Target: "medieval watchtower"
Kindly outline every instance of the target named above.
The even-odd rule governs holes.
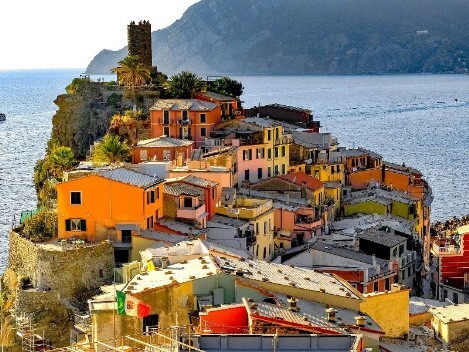
[[[128,55],[138,55],[142,64],[150,68],[152,67],[151,25],[149,21],[141,21],[137,24],[133,21],[127,26],[128,36]]]

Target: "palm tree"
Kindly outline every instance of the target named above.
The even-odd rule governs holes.
[[[74,161],[74,156],[73,152],[70,147],[59,146],[54,148],[53,148],[51,152],[48,157],[49,157],[50,167],[52,173],[58,178],[62,178],[64,172],[72,169]]]
[[[118,62],[119,66],[110,70],[112,71],[110,72],[117,73],[118,79],[119,84],[126,86],[130,91],[135,104],[136,100],[136,87],[142,86],[151,79],[150,68],[149,68],[142,64],[138,56],[136,55],[130,55]]]
[[[99,162],[105,162],[112,163],[125,161],[129,157],[130,153],[130,148],[125,141],[121,141],[119,135],[109,135],[109,134],[104,137],[103,141],[98,144],[94,151],[93,156],[93,160]]]
[[[172,97],[177,98],[184,99],[188,99],[192,97],[192,93],[199,91],[203,88],[204,84],[201,78],[195,74],[187,71],[182,71],[182,72],[172,76],[168,83],[169,91]]]

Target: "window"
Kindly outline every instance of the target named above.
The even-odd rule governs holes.
[[[285,174],[286,172],[286,165],[284,164],[282,164],[282,174]]]
[[[190,197],[184,197],[183,204],[184,204],[184,208],[191,208],[192,206],[192,198]]]
[[[182,113],[182,118],[185,120],[189,119],[188,118],[188,112],[187,110],[183,110]]]
[[[150,192],[150,201],[151,203],[155,203],[155,192],[156,191],[152,190]]]
[[[262,179],[262,168],[258,168],[258,179]]]
[[[274,157],[277,158],[278,158],[278,147],[275,147],[274,150]]]
[[[77,192],[73,191],[70,194],[70,201],[72,205],[78,205],[82,204],[81,201],[81,192]]]
[[[163,134],[168,137],[169,137],[170,132],[170,128],[168,127],[163,127]]]
[[[132,241],[131,230],[122,230],[122,242],[125,243],[131,243]]]
[[[275,176],[279,175],[279,170],[278,165],[275,165],[274,169],[275,173]]]
[[[200,123],[206,123],[206,115],[205,113],[201,113],[200,116]]]
[[[163,150],[163,160],[171,160],[171,151],[169,150]]]
[[[169,112],[168,110],[164,110],[163,113],[163,124],[168,125],[169,123]]]
[[[248,169],[246,170],[245,171],[245,180],[249,180],[249,175],[250,177],[249,173],[250,175],[250,170]]]
[[[263,250],[263,258],[261,259],[265,259],[267,255],[266,254],[266,247],[264,247]]]
[[[145,161],[146,161],[148,156],[147,155],[147,150],[140,150],[140,160]]]
[[[86,231],[86,220],[82,219],[66,219],[65,222],[66,231]]]
[[[201,137],[205,137],[206,135],[206,128],[204,127],[202,127],[200,131],[200,133]]]
[[[156,189],[156,199],[159,199],[160,197],[160,191],[159,193],[160,190],[158,186]]]
[[[283,146],[281,148],[281,156],[284,157],[285,157],[286,153],[286,148],[287,147]]]
[[[334,174],[335,172],[334,166],[331,166],[331,174]]]
[[[379,288],[378,281],[375,281],[374,284],[374,291],[379,291]]]
[[[458,304],[458,294],[455,292],[453,292],[453,300],[452,300],[454,304]]]
[[[270,147],[268,150],[268,159],[271,159],[272,157],[272,150]]]
[[[257,148],[257,159],[263,159],[264,157],[264,148]]]
[[[271,130],[268,130],[267,133],[267,140],[269,140],[270,142],[271,138]]]
[[[279,137],[279,129],[281,128],[276,128],[275,131],[275,139],[277,139],[278,141]]]
[[[152,229],[153,227],[153,216],[151,216],[147,218],[147,229]]]
[[[249,150],[243,150],[243,160],[252,160],[252,149],[247,149]]]
[[[158,314],[151,314],[143,318],[143,332],[148,332],[150,328],[157,328],[159,319],[158,318]]]
[[[336,172],[339,173],[340,171],[340,165],[336,165]]]
[[[215,188],[212,188],[211,193],[212,191],[212,199],[215,199]]]
[[[264,221],[264,236],[267,232],[267,221]]]
[[[267,173],[267,177],[271,177],[272,175],[271,171],[271,167],[268,167]]]

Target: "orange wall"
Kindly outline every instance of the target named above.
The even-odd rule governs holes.
[[[244,306],[237,306],[232,308],[228,307],[225,309],[218,309],[204,313],[199,315],[200,323],[200,331],[206,333],[247,333],[248,329],[248,315]]]
[[[164,159],[163,151],[170,151],[170,160],[176,160],[176,153],[183,153],[184,155],[183,159],[189,158],[191,155],[193,150],[192,145],[187,146],[173,147],[142,147],[132,146],[132,163],[136,164],[148,160],[156,160],[160,161]],[[140,157],[140,151],[145,150],[147,151],[147,159],[143,161]]]
[[[155,219],[157,209],[159,218],[163,216],[163,186],[159,185],[153,189],[159,188],[160,197],[153,203],[147,205],[146,194],[148,190],[118,182],[109,180],[101,176],[91,175],[57,185],[58,201],[58,232],[59,238],[66,238],[75,236],[86,237],[90,240],[100,240],[104,238],[97,238],[96,234],[105,231],[104,227],[112,228],[118,223],[136,223],[146,230],[146,219],[152,215]],[[86,219],[86,231],[66,231],[65,220],[71,218]],[[70,194],[73,190],[81,192],[81,205],[70,205]]]
[[[188,118],[192,123],[183,126],[190,128],[190,134],[191,138],[195,143],[196,148],[203,144],[205,138],[210,136],[210,133],[215,125],[221,122],[221,110],[219,106],[210,111],[188,111]],[[163,110],[150,110],[151,136],[153,138],[159,137],[164,134],[164,126],[169,127],[169,137],[177,138],[181,138],[180,131],[181,125],[176,122],[182,119],[182,110],[169,110],[169,125],[163,125],[164,119],[164,114]],[[206,123],[200,123],[200,114],[206,114]],[[206,136],[201,136],[200,130],[203,126],[206,130]]]
[[[379,169],[368,169],[351,173],[348,177],[350,185],[355,189],[359,189],[366,188],[368,183],[372,180],[376,181],[377,182],[381,182],[381,169],[377,168]]]

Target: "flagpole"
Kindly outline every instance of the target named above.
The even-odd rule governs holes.
[[[113,305],[113,342],[115,348],[116,346],[116,318],[117,300],[117,294],[115,285],[115,281],[113,281],[114,302]]]

